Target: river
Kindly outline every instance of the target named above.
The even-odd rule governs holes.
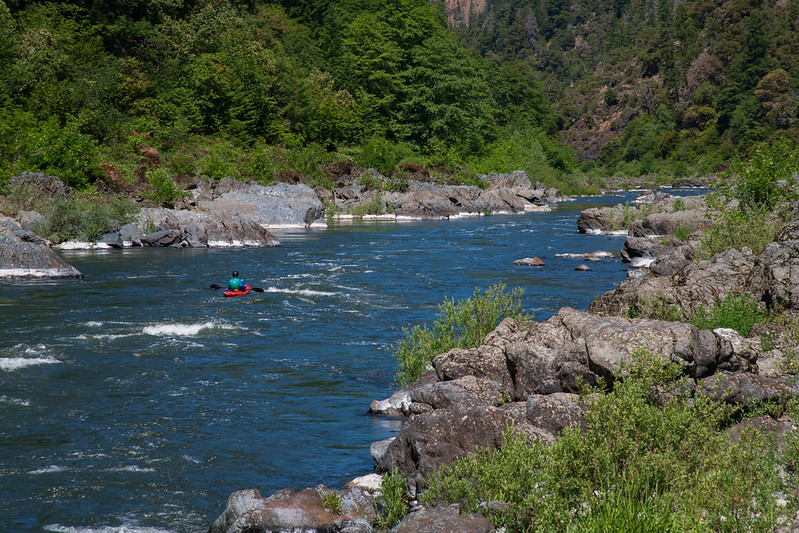
[[[431,323],[443,299],[463,299],[498,282],[525,289],[524,308],[542,321],[565,305],[581,309],[625,277],[626,268],[617,258],[589,264],[591,272],[574,271],[581,259],[555,258],[557,252],[620,251],[624,237],[578,235],[576,221],[581,208],[628,201],[634,194],[619,197],[590,198],[561,204],[551,212],[440,221],[334,223],[327,229],[276,232],[282,247],[254,249],[137,249],[63,253],[64,258],[84,273],[83,280],[0,283],[0,531],[183,533],[204,531],[224,509],[227,496],[236,489],[259,488],[264,496],[284,486],[300,489],[323,483],[335,488],[374,469],[368,450],[372,442],[394,436],[400,428],[398,421],[366,415],[370,401],[391,395],[395,366],[390,351],[408,326]],[[265,291],[226,299],[209,285],[224,285],[235,268],[248,283]],[[513,260],[536,255],[545,259],[544,267],[513,266]]]

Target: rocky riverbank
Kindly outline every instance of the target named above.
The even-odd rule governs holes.
[[[172,207],[160,206],[143,196],[146,185],[140,182],[128,183],[112,172],[95,187],[104,194],[132,198],[141,208],[129,222],[111,221],[111,229],[94,238],[83,236],[66,240],[48,241],[35,235],[34,230],[48,221],[42,213],[6,206],[5,211],[12,211],[0,227],[0,276],[9,278],[81,276],[79,272],[59,259],[52,249],[95,249],[143,246],[160,247],[244,247],[279,246],[280,242],[269,229],[326,227],[326,216],[345,218],[359,217],[389,219],[442,219],[493,214],[508,214],[550,209],[550,204],[564,199],[558,191],[530,181],[524,172],[503,175],[493,174],[481,177],[485,187],[433,183],[422,173],[415,179],[408,179],[400,190],[384,191],[383,177],[373,171],[358,168],[351,164],[342,163],[329,170],[336,177],[335,186],[330,189],[313,190],[305,184],[280,182],[270,186],[241,182],[228,178],[216,182],[207,179],[184,176],[177,182],[183,191]],[[56,177],[28,173],[12,178],[9,185],[55,202],[68,200],[73,193]]]

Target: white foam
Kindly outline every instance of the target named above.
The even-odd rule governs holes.
[[[10,398],[6,396],[0,396],[0,403],[4,403],[25,406],[30,406],[30,400],[25,400],[13,398]]]
[[[210,248],[216,248],[249,247],[260,247],[264,246],[262,242],[254,240],[243,240],[245,241],[237,240],[223,241],[209,240],[206,245]]]
[[[198,335],[201,331],[206,330],[213,329],[218,326],[213,322],[204,322],[206,323],[192,324],[160,324],[144,327],[143,333],[151,335],[193,336]]]
[[[65,468],[60,466],[52,465],[47,467],[40,469],[30,471],[29,473],[35,475],[50,473],[60,472],[65,470]]]
[[[173,533],[170,531],[157,528],[140,526],[133,524],[126,524],[119,526],[101,526],[97,527],[85,526],[63,526],[59,524],[44,525],[44,531],[56,533]]]
[[[136,465],[131,465],[129,466],[114,468],[110,469],[110,471],[119,472],[152,472],[156,471],[152,468],[146,467],[140,467]]]
[[[88,335],[82,334],[75,337],[78,340],[96,339],[99,340],[115,340],[119,338],[123,338],[132,336],[129,334],[106,334]]]
[[[109,244],[105,243],[97,242],[75,241],[66,241],[52,246],[54,248],[61,250],[106,250],[112,248]]]
[[[0,367],[3,371],[10,372],[31,366],[35,366],[45,364],[56,364],[61,362],[52,356],[47,357],[16,357],[0,358]]]
[[[308,289],[284,289],[272,286],[271,286],[264,290],[270,293],[278,293],[291,294],[303,296],[332,296],[340,294],[336,292],[324,291],[320,291]]]

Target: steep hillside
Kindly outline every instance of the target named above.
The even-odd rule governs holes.
[[[470,13],[459,12],[455,3],[447,2],[449,22],[458,27],[463,44],[478,49],[485,58],[500,62],[519,60],[535,65],[544,81],[543,85],[561,119],[564,138],[579,151],[581,159],[598,161],[609,167],[633,163],[654,166],[658,159],[677,166],[702,164],[706,170],[726,160],[734,149],[777,138],[799,139],[796,118],[799,100],[799,2],[792,0],[712,0],[643,2],[634,0],[617,0],[611,3],[550,0],[489,0],[479,11],[470,3]]]

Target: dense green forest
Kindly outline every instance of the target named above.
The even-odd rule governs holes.
[[[533,178],[574,192],[605,175],[700,176],[717,170],[757,142],[799,138],[796,116],[799,100],[799,1],[753,2],[743,0],[571,2],[560,0],[492,0],[470,15],[470,25],[452,23],[453,5],[416,0],[281,0],[79,0],[59,2],[0,0],[0,186],[21,171],[40,171],[58,176],[72,186],[85,189],[112,166],[131,180],[143,147],[156,148],[170,173],[273,181],[284,171],[299,171],[312,185],[326,184],[321,165],[346,158],[388,174],[414,162],[439,170],[451,180],[466,182],[478,172],[526,170]]]

